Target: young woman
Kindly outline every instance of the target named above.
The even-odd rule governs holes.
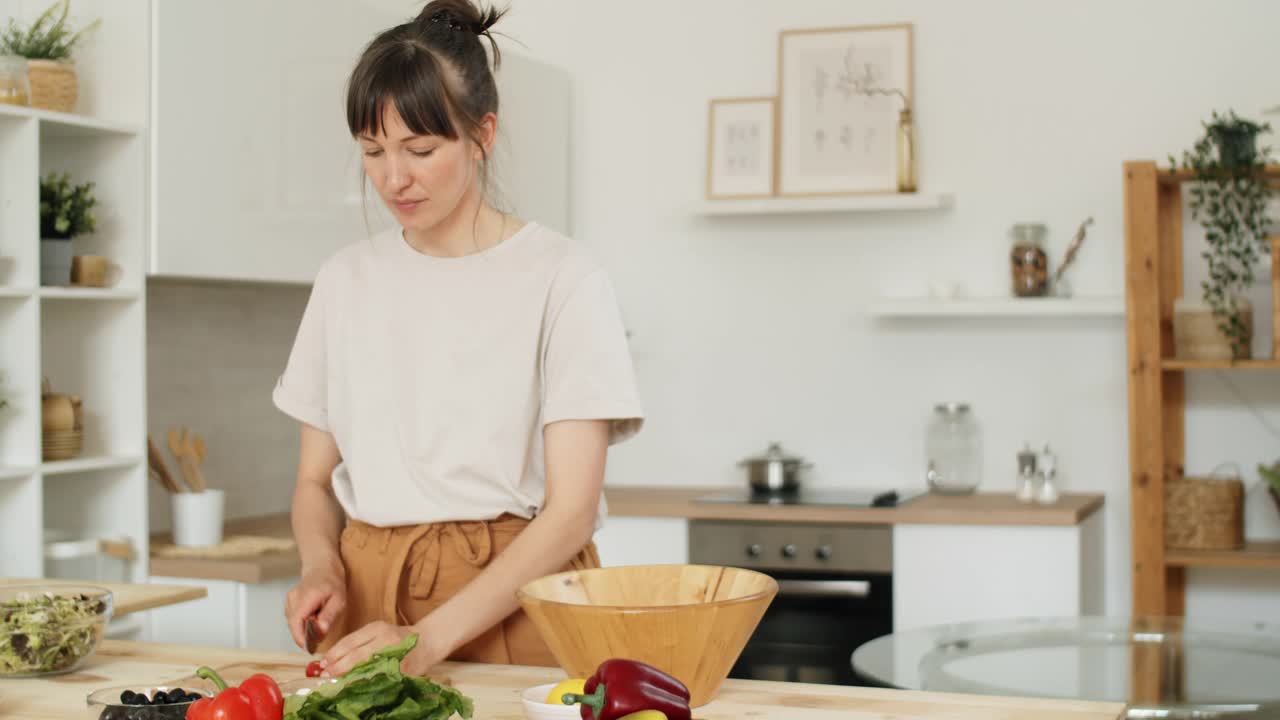
[[[319,272],[287,365],[272,395],[278,408],[303,423],[292,523],[302,558],[302,578],[287,598],[286,613],[294,639],[303,646],[308,618],[324,637],[326,674],[339,675],[378,649],[417,632],[420,641],[402,668],[420,675],[445,658],[502,663],[555,665],[554,659],[517,603],[516,590],[531,579],[562,570],[598,566],[592,535],[598,526],[607,446],[637,433],[643,421],[629,352],[609,278],[571,240],[547,228],[495,210],[486,196],[488,161],[498,127],[498,96],[482,36],[500,59],[489,29],[502,15],[461,0],[434,0],[414,20],[383,32],[366,48],[350,78],[346,101],[349,129],[363,152],[363,169],[398,226],[340,251]]]

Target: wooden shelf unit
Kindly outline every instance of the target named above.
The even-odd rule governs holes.
[[[1166,549],[1164,539],[1164,479],[1184,473],[1185,451],[1185,376],[1188,371],[1212,369],[1280,369],[1280,360],[1259,359],[1230,362],[1202,362],[1174,360],[1173,320],[1174,302],[1182,293],[1183,274],[1182,184],[1195,180],[1192,172],[1161,170],[1151,161],[1133,161],[1124,164],[1124,203],[1129,424],[1131,516],[1132,609],[1134,615],[1184,615],[1186,567],[1280,568],[1280,542],[1254,542],[1237,551],[1194,551]],[[1272,181],[1280,181],[1280,166],[1268,166],[1264,175]]]

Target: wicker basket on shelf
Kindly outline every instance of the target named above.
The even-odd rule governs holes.
[[[67,113],[74,112],[78,95],[78,79],[75,67],[71,62],[48,60],[28,60],[28,77],[31,90],[30,100],[33,107]]]
[[[1207,550],[1228,550],[1241,548],[1244,544],[1244,485],[1239,475],[1226,475],[1216,471],[1210,476],[1171,477],[1165,483],[1165,541],[1168,548]]]

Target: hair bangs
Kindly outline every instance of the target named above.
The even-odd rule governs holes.
[[[347,94],[347,121],[352,136],[380,134],[384,129],[384,115],[393,107],[410,131],[419,135],[434,135],[456,140],[459,136],[451,109],[451,94],[447,85],[446,70],[431,51],[412,42],[402,42],[384,46],[383,51],[366,56],[352,75]]]

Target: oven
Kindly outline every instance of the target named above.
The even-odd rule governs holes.
[[[849,685],[865,684],[852,671],[851,654],[861,644],[892,632],[892,526],[693,520],[689,522],[689,551],[691,563],[743,567],[766,573],[778,581],[779,592],[729,674],[734,678]]]

